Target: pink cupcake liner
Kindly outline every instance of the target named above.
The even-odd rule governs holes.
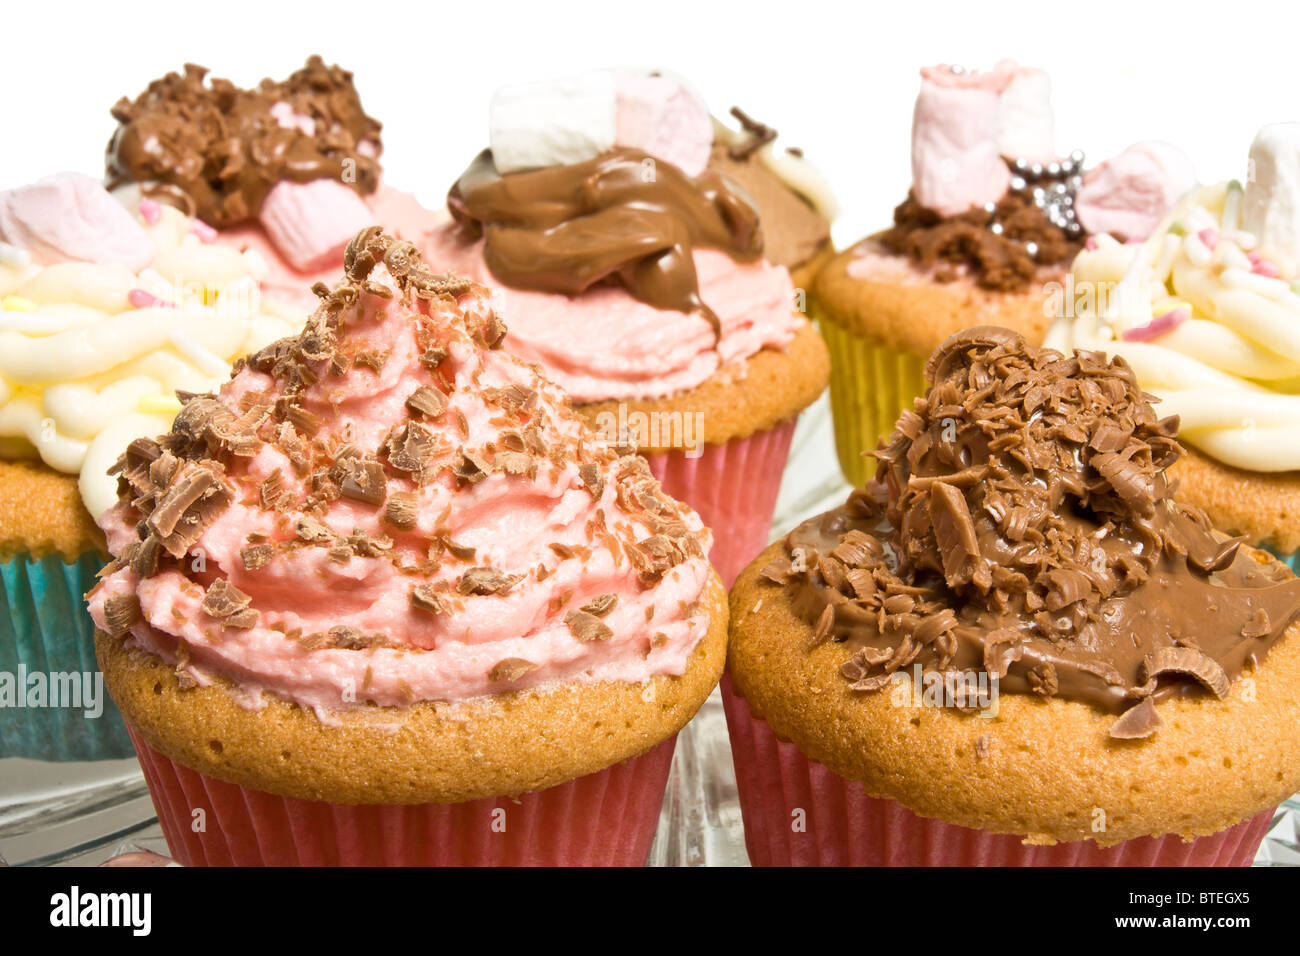
[[[715,535],[710,559],[728,589],[741,570],[767,545],[780,486],[797,418],[771,428],[721,445],[705,444],[699,457],[690,457],[682,450],[645,456],[666,494],[690,504]]]
[[[455,804],[391,805],[341,805],[282,797],[224,782],[185,768],[148,746],[130,729],[164,836],[176,861],[191,866],[645,866],[655,833],[675,745],[673,737],[641,756],[560,785],[516,798],[496,797]]]
[[[723,678],[722,689],[733,753],[748,853],[754,866],[1250,866],[1273,818],[1273,809],[1217,834],[1185,842],[1177,836],[1135,838],[1103,849],[1090,840],[1047,846],[1026,846],[1018,836],[988,833],[917,816],[897,801],[870,797],[860,784],[847,780],[804,756],[794,744],[780,740],[766,723],[753,715],[744,699],[734,692],[729,676]]]

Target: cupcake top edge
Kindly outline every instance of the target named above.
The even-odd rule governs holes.
[[[1190,161],[1174,147],[1163,143],[1141,143],[1085,172],[1083,151],[1061,154],[1056,150],[1050,79],[1044,71],[1003,60],[987,73],[946,65],[925,68],[913,116],[911,156],[913,181],[909,197],[896,208],[893,225],[864,247],[849,273],[866,279],[880,270],[870,254],[873,246],[892,256],[904,256],[943,283],[964,277],[992,292],[1023,292],[1045,273],[1057,272],[1073,258],[1086,234],[1120,233],[1126,238],[1144,238],[1184,193],[1196,184]]]
[[[499,348],[506,331],[485,289],[457,276],[432,274],[413,246],[371,229],[359,234],[347,250],[344,281],[328,291],[303,332],[252,355],[217,394],[189,396],[168,435],[134,442],[118,463],[120,502],[101,519],[114,558],[89,601],[98,628],[175,664],[183,683],[228,679],[251,707],[267,692],[312,708],[325,720],[340,710],[464,699],[562,682],[643,681],[660,674],[680,674],[709,624],[700,600],[712,573],[706,557],[712,538],[693,511],[663,494],[643,458],[621,453],[589,433],[556,386]]]
[[[841,507],[805,523],[787,535],[784,554],[762,570],[764,578],[787,591],[795,611],[813,628],[813,645],[842,641],[852,651],[841,672],[856,693],[883,693],[905,678],[961,689],[949,706],[978,710],[1000,691],[1082,701],[1119,716],[1110,734],[1137,740],[1155,734],[1160,723],[1152,702],[1170,695],[1227,695],[1232,681],[1258,664],[1300,614],[1300,582],[1282,563],[1213,530],[1202,511],[1176,502],[1166,471],[1180,456],[1176,418],[1159,418],[1126,362],[1083,350],[1069,356],[1032,346],[1009,330],[981,326],[951,337],[929,359],[925,378],[934,383],[875,450],[879,474]]]
[[[1144,387],[1161,398],[1164,407],[1180,416],[1182,440],[1222,463],[1254,472],[1284,473],[1300,467],[1300,336],[1300,155],[1300,122],[1264,126],[1251,146],[1245,182],[1234,180],[1192,190],[1163,220],[1145,242],[1122,244],[1107,236],[1095,237],[1077,257],[1065,282],[1056,284],[1048,309],[1056,318],[1046,343],[1058,349],[1086,348],[1124,357]]]
[[[97,516],[115,501],[115,483],[105,472],[130,439],[166,429],[177,409],[176,390],[206,392],[227,378],[234,360],[294,331],[302,323],[263,301],[260,282],[267,265],[258,255],[213,243],[211,231],[200,221],[153,200],[126,201],[89,176],[68,172],[0,192],[0,440],[5,458],[38,458],[56,471],[78,476],[82,499],[91,516]]]
[[[364,111],[350,72],[314,56],[285,80],[264,79],[255,87],[243,88],[223,78],[209,78],[207,69],[193,64],[154,80],[134,99],[123,97],[111,110],[118,125],[106,149],[106,172],[109,189],[130,183],[140,184],[148,197],[169,202],[213,226],[223,228],[258,217],[269,194],[281,181],[302,184],[323,180],[344,184],[362,196],[374,193],[380,184],[381,124]]]

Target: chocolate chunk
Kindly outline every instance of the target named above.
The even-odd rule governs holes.
[[[117,595],[107,598],[103,605],[103,614],[105,622],[105,630],[110,637],[120,637],[142,618],[141,607],[137,596],[131,593]]]
[[[450,613],[450,608],[440,595],[429,585],[418,585],[412,589],[410,597],[412,605],[418,609],[437,615]]]
[[[1190,677],[1198,681],[1217,698],[1221,699],[1227,696],[1230,686],[1230,681],[1220,664],[1200,650],[1188,647],[1166,647],[1158,650],[1144,659],[1139,670],[1139,680],[1145,682],[1155,679],[1166,673]]]
[[[427,419],[436,419],[444,413],[448,405],[448,400],[445,394],[433,386],[423,385],[414,391],[407,399],[406,405],[410,410]]]
[[[408,422],[388,444],[389,463],[396,469],[412,473],[418,482],[423,482],[427,476],[438,448],[437,438],[429,429],[415,422]]]
[[[476,567],[468,570],[463,574],[457,586],[458,591],[463,594],[487,595],[492,594],[505,595],[521,579],[523,575],[510,575],[495,569],[486,567]]]
[[[597,617],[602,617],[609,613],[618,603],[618,598],[616,594],[611,593],[607,593],[598,596],[586,604],[582,606],[581,610]]]
[[[584,485],[594,499],[598,500],[603,496],[604,482],[604,476],[598,464],[593,461],[580,466],[579,475]]]
[[[403,492],[394,492],[389,496],[385,516],[386,520],[395,527],[404,530],[410,530],[416,526],[418,518],[418,497],[415,493]]]
[[[201,604],[202,610],[210,616],[221,618],[228,617],[245,608],[251,603],[251,597],[223,578],[218,578],[208,588]]]
[[[957,588],[970,581],[980,556],[978,538],[971,515],[964,498],[957,488],[942,482],[936,482],[930,486],[929,505],[936,540],[941,552],[944,574],[950,587]]]
[[[324,523],[310,516],[304,516],[295,523],[295,532],[298,537],[305,541],[312,543],[329,543],[334,541],[336,535]]]
[[[472,451],[463,451],[460,458],[452,468],[453,475],[463,483],[475,484],[486,479],[494,467],[481,455]]]
[[[276,552],[275,546],[270,544],[259,544],[243,548],[240,553],[245,569],[250,571],[257,570],[263,567],[269,562]]]
[[[494,454],[493,460],[495,467],[509,474],[516,475],[528,475],[533,469],[533,460],[532,456],[522,452],[510,451],[499,451]]]
[[[565,619],[566,625],[577,639],[584,642],[599,641],[607,640],[613,636],[613,631],[595,615],[584,609],[570,612]]]
[[[1129,709],[1112,724],[1109,730],[1109,736],[1114,739],[1129,740],[1146,739],[1154,734],[1162,722],[1155,708],[1153,701],[1148,697]]]
[[[338,473],[335,477],[342,496],[368,504],[377,506],[385,501],[387,494],[387,478],[381,463],[375,460],[349,457],[337,462],[334,470]]]
[[[519,658],[507,658],[500,661],[489,671],[488,680],[494,683],[503,682],[507,683],[516,681],[539,666],[525,659]]]

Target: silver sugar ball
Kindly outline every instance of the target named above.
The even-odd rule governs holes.
[[[1067,183],[1068,186],[1071,191],[1077,191],[1082,185],[1082,177],[1078,175],[1075,175],[1070,177]]]
[[[1028,160],[1022,157],[1015,159],[1014,168],[1019,172],[1023,173],[1028,171],[1030,167]]]
[[[1072,237],[1076,237],[1082,234],[1083,229],[1080,223],[1076,221],[1071,221],[1066,228],[1066,233]]]
[[[1075,163],[1071,159],[1066,159],[1060,163],[1060,170],[1062,175],[1068,176],[1074,174],[1077,168]]]
[[[1077,167],[1081,167],[1084,163],[1085,155],[1083,151],[1076,149],[1069,154],[1069,158]]]
[[[1049,177],[1054,179],[1059,177],[1061,174],[1061,167],[1059,163],[1053,162],[1046,166],[1046,172]]]
[[[993,202],[986,202],[982,207],[985,212],[989,214],[993,214],[996,210],[996,204]]]
[[[1043,174],[1043,165],[1036,163],[1031,165],[1030,170],[1031,177],[1040,178]]]
[[[1029,256],[1036,257],[1039,251],[1037,242],[1032,241],[1025,242],[1025,250]]]
[[[1001,235],[1003,232],[1003,224],[995,222],[989,225],[989,232],[995,235]]]
[[[1027,184],[1026,180],[1022,177],[1018,176],[1013,176],[1009,182],[1009,188],[1014,192],[1018,192],[1022,191],[1026,188]]]

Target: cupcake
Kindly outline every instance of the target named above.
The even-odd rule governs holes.
[[[129,756],[131,747],[112,701],[106,698],[94,664],[92,631],[82,597],[107,558],[105,539],[93,519],[116,501],[116,481],[106,472],[132,439],[166,430],[179,407],[176,392],[207,392],[229,376],[232,360],[296,330],[294,325],[263,310],[253,259],[227,247],[205,244],[193,233],[194,220],[169,207],[149,219],[117,202],[97,180],[65,172],[0,195],[0,756],[56,760],[90,760]]]
[[[664,495],[640,457],[621,455],[586,429],[558,388],[501,349],[506,330],[485,289],[455,275],[433,275],[412,245],[370,229],[359,234],[346,252],[346,272],[298,337],[281,340],[244,362],[218,394],[190,398],[167,436],[133,443],[119,463],[120,502],[100,520],[114,558],[90,599],[99,662],[132,734],[171,853],[183,864],[644,864],[654,834],[676,735],[718,683],[725,657],[726,597],[706,558],[710,540],[697,515]]]
[[[1141,244],[1122,244],[1100,235],[1076,259],[1061,305],[1061,315],[1047,340],[1052,347],[1097,349],[1125,358],[1144,389],[1161,399],[1161,410],[1180,416],[1179,439],[1189,450],[1172,470],[1181,500],[1206,511],[1216,526],[1282,556],[1295,568],[1300,540],[1300,433],[1295,426],[1300,416],[1300,237],[1300,123],[1265,126],[1250,148],[1251,175],[1244,186],[1235,181],[1204,187],[1189,194]]]
[[[118,124],[106,149],[106,182],[127,203],[137,203],[146,215],[155,216],[160,203],[174,206],[195,218],[195,229],[206,239],[255,253],[264,263],[258,275],[268,302],[288,310],[300,325],[318,304],[310,289],[316,281],[332,281],[340,274],[345,245],[359,230],[376,223],[400,237],[417,242],[441,218],[383,180],[381,124],[365,113],[351,73],[314,56],[284,81],[266,79],[248,90],[222,78],[207,78],[207,69],[192,64],[154,81],[134,99],[122,98],[111,111]]]
[[[874,452],[880,470],[839,508],[807,521],[745,569],[733,590],[727,704],[749,855],[758,864],[1148,865],[1247,865],[1258,848],[1276,805],[1300,786],[1300,753],[1293,736],[1300,713],[1300,580],[1275,558],[1213,530],[1202,510],[1173,500],[1167,469],[1180,455],[1175,418],[1158,418],[1129,366],[1091,351],[1065,357],[1001,328],[974,328],[951,337],[930,358],[924,372],[933,385]]]
[[[790,276],[814,271],[831,248],[820,182],[802,157],[775,150],[774,131],[737,110],[745,129],[721,132],[697,93],[676,78],[600,70],[567,79],[503,88],[494,95],[491,111],[491,148],[482,152],[450,190],[448,205],[455,221],[433,232],[426,246],[429,261],[494,287],[512,323],[507,349],[543,367],[596,432],[643,454],[668,493],[690,504],[715,533],[712,561],[727,582],[766,541],[797,415],[823,391],[829,371],[825,347],[799,310],[803,298]]]
[[[1081,151],[1062,157],[1055,150],[1049,79],[1043,71],[1004,62],[987,74],[940,66],[924,69],[913,118],[911,159],[913,182],[908,198],[896,208],[893,225],[840,253],[822,270],[813,286],[813,309],[832,354],[831,402],[838,458],[848,482],[859,486],[874,472],[875,462],[862,456],[924,389],[923,361],[949,334],[985,323],[1009,328],[1039,344],[1054,313],[1047,307],[1045,290],[1059,285],[1093,223],[1074,204],[1086,192]],[[1085,209],[1106,219],[1108,202],[1129,199],[1125,192],[1103,194],[1099,183],[1095,202]],[[1166,178],[1193,185],[1186,163],[1172,149]],[[1173,182],[1174,200],[1182,193]]]

